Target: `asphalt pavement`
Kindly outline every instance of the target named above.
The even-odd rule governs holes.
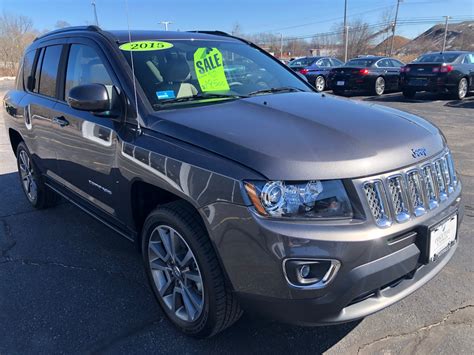
[[[237,353],[268,353],[389,354],[473,353],[474,345],[474,242],[474,95],[461,102],[426,94],[407,101],[397,92],[376,99],[360,96],[352,98],[405,110],[423,117],[438,125],[446,135],[464,186],[465,218],[459,234],[460,240],[458,251],[441,273],[419,290],[400,302],[359,322],[329,327],[303,328],[255,318],[252,314],[246,314],[231,328],[211,339],[197,340],[181,335],[164,317],[148,287],[140,256],[132,244],[67,202],[47,210],[38,211],[30,207],[20,187],[15,160],[4,128],[3,111],[0,115],[0,354],[55,353]],[[0,80],[0,100],[13,81]]]

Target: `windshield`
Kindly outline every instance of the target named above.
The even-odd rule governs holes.
[[[289,63],[289,66],[292,67],[308,66],[312,64],[318,58],[306,57],[305,58],[301,58],[297,59],[294,60]]]
[[[427,63],[450,63],[456,60],[456,59],[459,55],[460,54],[438,53],[433,53],[431,54],[426,54],[417,59],[416,62]]]
[[[375,61],[375,59],[352,59],[345,63],[344,66],[348,67],[352,66],[359,67],[370,67]]]
[[[119,46],[130,65],[132,52],[135,75],[138,82],[152,105],[156,110],[168,105],[186,105],[191,103],[209,104],[218,100],[235,99],[260,94],[275,94],[281,92],[304,91],[312,91],[304,82],[282,66],[275,60],[265,55],[258,50],[242,42],[226,41],[186,39],[187,40],[145,41],[124,43]]]

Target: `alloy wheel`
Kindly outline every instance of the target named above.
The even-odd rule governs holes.
[[[377,95],[381,95],[384,93],[385,87],[385,81],[382,77],[378,77],[376,80],[375,85],[375,90]]]
[[[204,292],[202,276],[194,254],[184,239],[176,230],[169,226],[164,225],[160,225],[153,230],[149,241],[148,250],[149,264],[154,283],[163,302],[170,312],[181,321],[190,322],[196,321],[203,311],[204,303]]]
[[[458,96],[461,100],[462,99],[467,95],[468,88],[468,84],[466,79],[464,78],[462,78],[459,83],[458,88]]]
[[[324,77],[320,76],[318,76],[315,81],[315,86],[317,91],[320,92],[324,91],[325,87],[325,81]]]
[[[32,202],[36,201],[38,192],[37,189],[37,184],[33,172],[32,163],[29,156],[25,150],[21,150],[19,153],[19,162],[20,174],[22,182],[23,188],[29,200]]]

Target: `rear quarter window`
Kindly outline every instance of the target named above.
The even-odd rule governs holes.
[[[24,88],[29,91],[33,90],[34,86],[34,76],[33,67],[36,53],[35,49],[31,51],[27,52],[24,57],[23,63],[22,76],[22,83]]]

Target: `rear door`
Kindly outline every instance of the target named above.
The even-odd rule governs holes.
[[[52,136],[53,132],[52,117],[53,119],[53,109],[57,102],[57,80],[60,60],[63,49],[63,44],[51,44],[40,48],[31,53],[27,53],[26,60],[26,64],[27,68],[24,79],[25,88],[28,94],[24,97],[21,103],[25,110],[24,115],[25,123],[27,130],[26,137],[27,145],[33,156],[33,159],[43,173],[54,172],[58,170],[56,153]],[[29,70],[31,61],[33,61],[30,72]]]
[[[386,58],[378,61],[376,65],[380,70],[380,74],[384,76],[386,84],[386,89],[388,90],[392,90],[398,88],[398,81],[399,73],[400,69],[395,68],[392,63],[390,59]]]
[[[118,87],[118,83],[103,52],[93,41],[85,39],[72,39],[65,57],[64,72],[64,81],[61,86],[61,100],[55,108],[55,116],[56,146],[58,159],[59,173],[55,177],[57,181],[93,205],[109,215],[115,215],[114,203],[115,193],[119,188],[115,161],[117,148],[117,131],[121,125],[105,115],[98,115],[88,112],[76,110],[70,107],[66,101],[70,89],[76,86],[95,83],[106,85],[110,96],[114,95],[113,85]]]

